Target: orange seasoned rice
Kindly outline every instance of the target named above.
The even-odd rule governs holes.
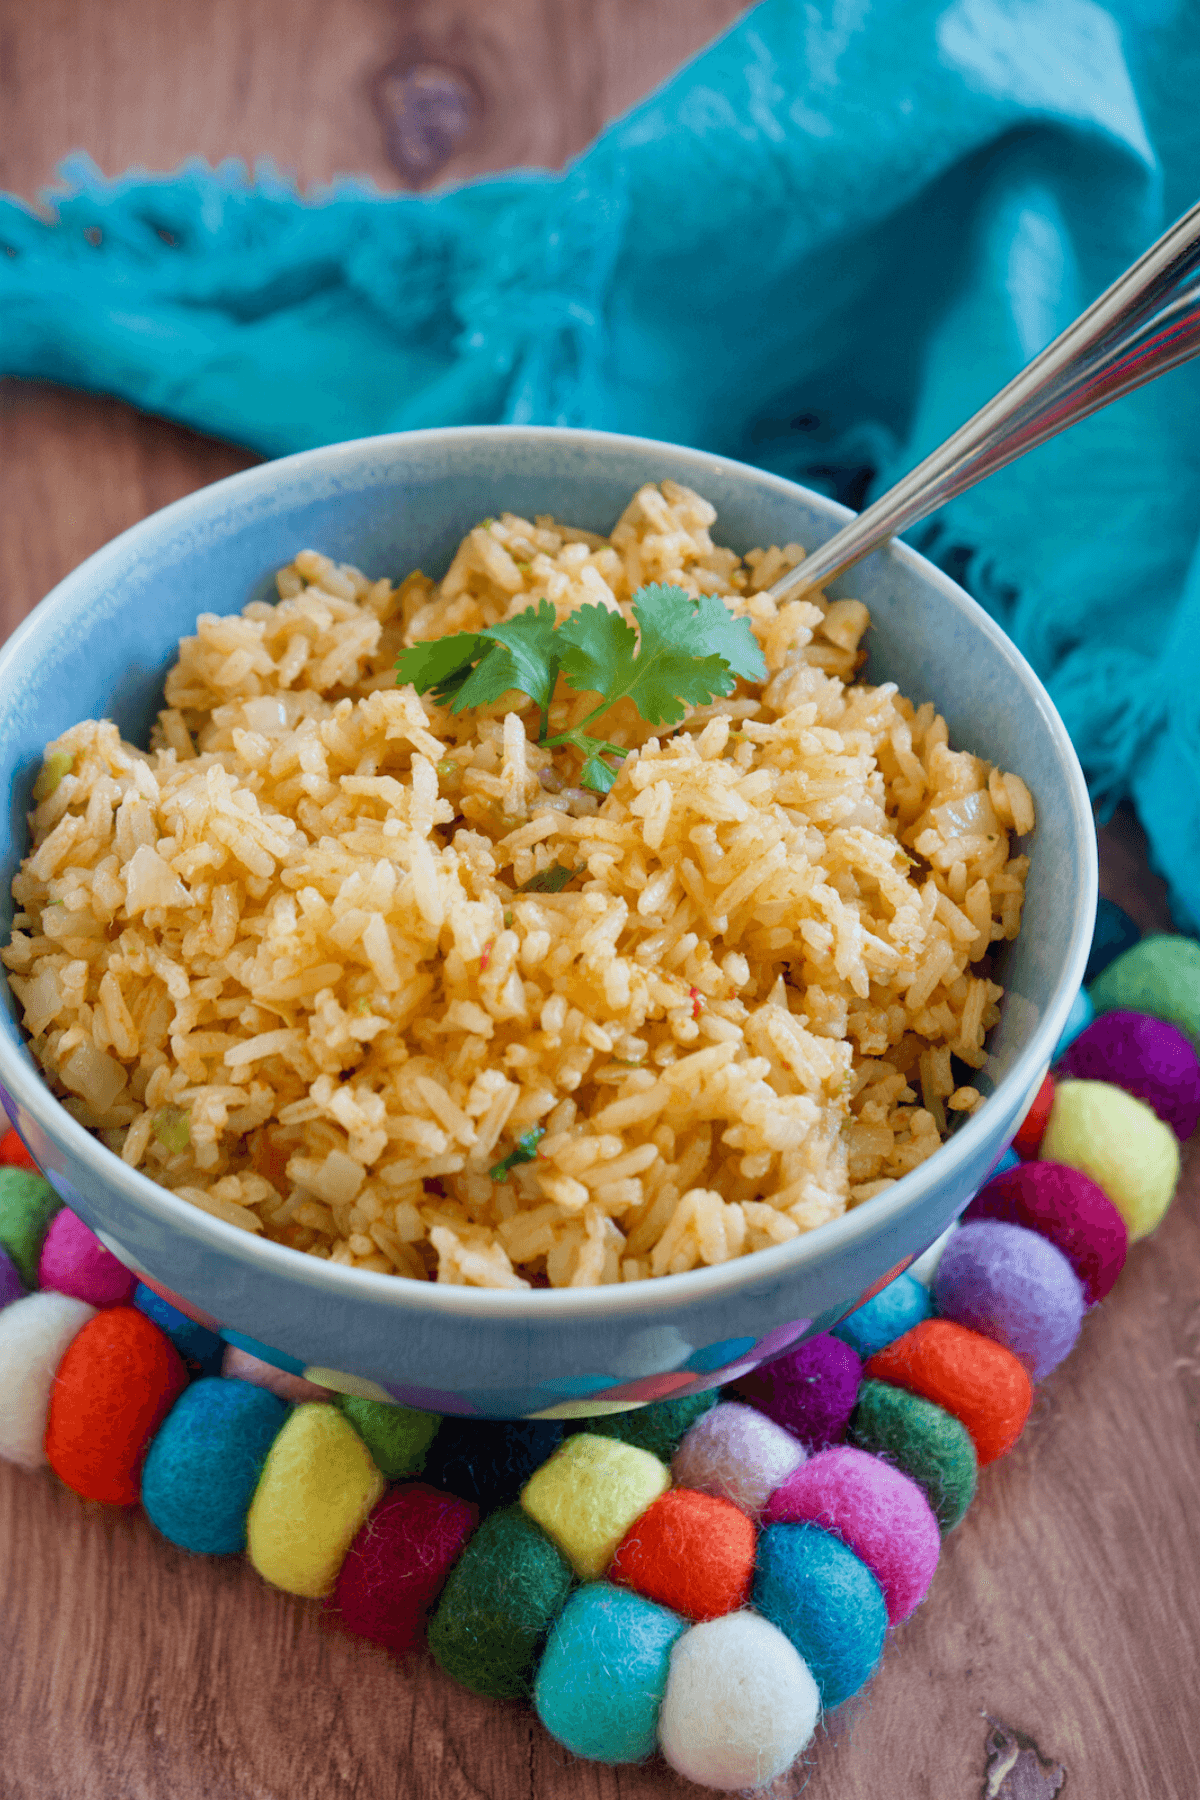
[[[279,603],[202,616],[169,675],[150,753],[123,744],[112,722],[81,722],[48,747],[6,962],[36,1057],[67,1109],[128,1163],[210,1214],[313,1255],[405,1277],[494,1287],[587,1286],[678,1273],[788,1241],[878,1193],[938,1150],[950,1112],[972,1111],[981,1095],[953,1066],[980,1069],[1002,991],[991,975],[990,946],[1018,933],[1028,859],[1011,844],[1034,828],[1029,790],[969,752],[952,750],[935,708],[854,681],[869,615],[859,602],[813,595],[778,606],[764,589],[803,555],[796,544],[739,556],[712,543],[713,507],[669,480],[638,491],[609,537],[508,515],[470,530],[440,584],[416,572],[395,587],[307,550],[278,575]],[[458,717],[395,683],[393,661],[406,643],[496,623],[545,596],[562,616],[587,601],[625,610],[639,585],[657,580],[719,595],[754,628],[769,674],[657,737],[626,701],[606,714],[602,733],[632,751],[604,801],[580,788],[578,753],[536,745],[537,710],[520,694]],[[596,704],[560,685],[550,731],[565,731]],[[560,893],[521,890],[553,867],[576,872]],[[531,1160],[500,1167],[539,1128]]]

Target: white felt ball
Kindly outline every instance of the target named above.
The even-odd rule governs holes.
[[[740,1610],[691,1628],[675,1644],[658,1726],[660,1745],[668,1763],[687,1779],[712,1788],[733,1791],[765,1786],[787,1770],[811,1739],[820,1713],[820,1697],[814,1677],[789,1640],[773,1625],[755,1613]]]
[[[758,1515],[775,1489],[806,1460],[807,1450],[795,1437],[753,1407],[735,1402],[721,1402],[699,1418],[680,1443],[672,1464],[672,1474],[678,1485],[728,1500],[752,1516]]]
[[[70,1342],[97,1311],[90,1304],[51,1290],[25,1296],[0,1311],[0,1458],[32,1470],[46,1464],[43,1444],[54,1377]]]

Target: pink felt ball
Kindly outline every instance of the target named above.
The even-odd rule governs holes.
[[[841,1440],[854,1407],[862,1379],[862,1363],[855,1351],[842,1341],[827,1334],[807,1339],[797,1348],[755,1369],[736,1383],[736,1393],[811,1449],[819,1449]]]
[[[127,1303],[132,1298],[138,1278],[108,1250],[77,1215],[64,1207],[55,1215],[44,1240],[38,1267],[38,1284],[41,1289],[55,1291],[101,1307]]]
[[[423,1644],[426,1617],[477,1524],[477,1509],[460,1498],[419,1483],[396,1486],[371,1513],[354,1540],[339,1572],[332,1602],[347,1629],[401,1655],[417,1650]]]
[[[848,1546],[874,1574],[885,1599],[890,1625],[906,1619],[926,1595],[938,1562],[941,1540],[939,1526],[922,1490],[907,1476],[874,1455],[854,1447],[836,1447],[816,1454],[797,1470],[773,1493],[765,1511],[764,1524],[810,1522],[832,1533]]]
[[[997,1218],[1040,1233],[1066,1257],[1082,1284],[1086,1305],[1095,1305],[1110,1292],[1126,1261],[1129,1233],[1123,1217],[1099,1185],[1081,1171],[1058,1163],[1035,1161],[1007,1171],[988,1182],[974,1198],[963,1216],[963,1222]]]
[[[1174,1024],[1136,1012],[1121,1010],[1103,1013],[1068,1046],[1060,1063],[1060,1073],[1077,1079],[1107,1082],[1144,1101],[1183,1141],[1190,1137],[1200,1119],[1200,1059],[1190,1040]]]

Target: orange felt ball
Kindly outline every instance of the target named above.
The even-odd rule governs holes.
[[[54,1382],[44,1443],[48,1462],[65,1484],[84,1497],[120,1506],[138,1503],[142,1463],[154,1435],[188,1381],[186,1365],[166,1335],[141,1312],[130,1306],[120,1306],[99,1312],[74,1338],[64,1356]]]
[[[942,1319],[927,1319],[870,1358],[864,1373],[935,1403],[959,1419],[973,1439],[980,1467],[1008,1451],[1020,1435],[1032,1405],[1032,1386],[1026,1369],[1007,1348],[961,1325]]]
[[[1026,1116],[1012,1141],[1012,1149],[1024,1160],[1031,1160],[1037,1157],[1042,1138],[1045,1134],[1054,1099],[1055,1088],[1051,1076],[1047,1074]]]
[[[695,1621],[708,1621],[748,1604],[754,1571],[757,1534],[753,1520],[728,1500],[677,1487],[660,1496],[629,1528],[608,1570],[608,1579]]]
[[[0,1165],[13,1166],[40,1173],[38,1166],[21,1139],[15,1128],[11,1128],[0,1139]]]

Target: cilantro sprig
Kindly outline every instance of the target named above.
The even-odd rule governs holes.
[[[718,596],[703,594],[697,600],[675,585],[651,584],[640,589],[631,603],[637,630],[620,613],[595,604],[585,605],[558,622],[554,606],[545,599],[510,620],[476,633],[459,633],[415,645],[396,658],[397,678],[458,712],[493,703],[512,689],[529,695],[540,711],[538,743],[547,748],[571,745],[584,757],[581,784],[603,794],[611,789],[618,773],[607,758],[623,759],[627,749],[592,734],[590,727],[622,699],[629,699],[649,726],[681,723],[689,706],[702,706],[733,691],[737,677],[762,681],[767,671],[748,620],[734,618]],[[549,736],[549,709],[560,674],[575,692],[600,694],[601,703],[571,730]]]

